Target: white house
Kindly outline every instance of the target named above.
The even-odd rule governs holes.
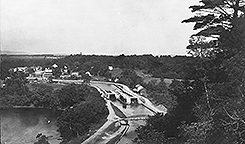
[[[92,77],[92,75],[88,70],[85,74],[90,75],[88,76]]]
[[[133,90],[133,91],[138,92],[139,92],[145,88],[139,84],[137,84]]]
[[[47,73],[52,73],[52,69],[46,68],[45,68],[44,72]]]
[[[39,70],[34,72],[34,77],[42,77],[44,72],[45,71],[41,71]]]
[[[79,76],[79,72],[72,72],[71,75],[74,76],[78,77]]]
[[[57,68],[59,66],[57,64],[53,64],[52,66],[53,68]]]
[[[110,71],[113,70],[113,66],[108,66],[108,68]]]

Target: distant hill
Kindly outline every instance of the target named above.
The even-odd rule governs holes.
[[[11,54],[9,55],[22,54],[28,54],[28,53],[20,51],[6,51],[2,50],[4,51],[0,51],[1,56],[2,54],[6,54],[8,55]]]
[[[2,60],[5,59],[11,59],[9,58],[14,59],[57,59],[65,57],[67,55],[61,55],[45,54],[0,54]]]

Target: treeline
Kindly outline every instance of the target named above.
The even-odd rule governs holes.
[[[196,58],[193,58],[185,56],[177,56],[173,57],[169,56],[164,56],[142,55],[132,55],[126,56],[128,55],[123,55],[115,56],[108,56],[86,55],[73,55],[57,60],[53,60],[59,65],[68,65],[72,70],[77,71],[87,71],[89,70],[93,75],[97,75],[98,74],[103,76],[106,75],[106,71],[108,68],[108,66],[112,66],[117,68],[126,69],[135,69],[144,70],[145,72],[153,74],[154,77],[161,77],[178,78],[182,78],[185,76],[183,70],[186,69],[188,64],[194,62]]]
[[[132,55],[128,56],[123,54],[118,56],[109,56],[87,55],[73,55],[67,56],[63,58],[57,59],[21,59],[8,57],[1,60],[1,79],[3,79],[9,75],[8,69],[20,66],[36,66],[49,67],[53,65],[53,64],[57,64],[59,67],[68,66],[70,71],[74,71],[82,73],[89,71],[94,75],[99,75],[104,76],[108,75],[108,66],[112,66],[117,68],[126,69],[134,69],[145,70],[145,72],[153,74],[154,77],[183,78],[186,74],[182,71],[185,70],[189,64],[195,61],[195,58],[184,56],[177,56],[173,57],[169,56],[164,56],[142,55]]]

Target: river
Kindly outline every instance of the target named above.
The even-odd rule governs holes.
[[[1,122],[1,144],[33,144],[36,140],[37,142],[36,136],[40,133],[41,133],[47,136],[50,143],[53,144],[59,144],[60,140],[57,140],[58,136],[59,138],[59,133],[57,132],[56,119],[61,113],[61,111],[53,111],[48,109],[36,108],[5,108],[0,110]]]

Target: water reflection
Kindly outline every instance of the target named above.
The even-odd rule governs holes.
[[[41,133],[49,137],[50,137],[49,142],[52,144],[57,144],[60,142],[55,138],[59,137],[59,133],[57,132],[56,119],[61,113],[61,111],[53,111],[48,109],[34,108],[5,108],[3,109],[2,109],[0,114],[1,118],[1,143],[4,144],[33,144],[36,140],[36,136],[40,133]]]

